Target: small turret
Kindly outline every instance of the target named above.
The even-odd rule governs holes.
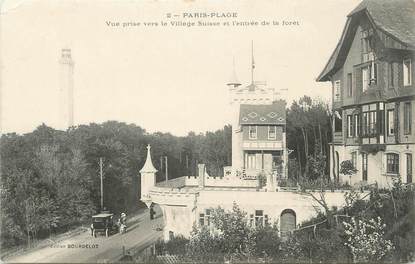
[[[151,157],[151,153],[150,151],[151,147],[149,144],[147,147],[147,156],[146,161],[143,167],[140,171],[141,177],[141,201],[142,201],[148,206],[146,207],[150,207],[152,202],[151,201],[150,192],[151,188],[155,186],[156,180],[156,176],[155,174],[157,171],[153,165]]]

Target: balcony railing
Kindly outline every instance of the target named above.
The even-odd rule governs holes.
[[[266,150],[264,149],[273,150],[283,149],[283,145],[282,141],[244,141],[243,144],[243,149],[250,150],[259,150],[261,149]]]

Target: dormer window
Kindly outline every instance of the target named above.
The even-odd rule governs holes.
[[[257,126],[249,126],[249,139],[257,139]]]

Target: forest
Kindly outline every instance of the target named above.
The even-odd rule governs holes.
[[[60,233],[89,222],[92,215],[100,210],[100,172],[99,159],[103,159],[104,206],[114,213],[135,211],[144,204],[139,202],[140,192],[139,172],[145,161],[147,144],[151,144],[153,163],[158,170],[157,181],[166,179],[164,157],[168,158],[168,179],[188,175],[196,175],[197,163],[205,163],[209,175],[223,175],[223,166],[231,166],[231,126],[227,125],[216,131],[197,134],[193,132],[181,137],[159,132],[150,133],[140,126],[114,121],[110,121],[100,124],[94,123],[72,127],[65,131],[56,130],[43,123],[32,132],[24,134],[9,133],[1,135],[1,235],[2,249],[20,245],[31,246],[36,240]],[[331,139],[330,117],[327,103],[305,96],[294,102],[287,110],[287,146],[290,151],[289,160],[289,177],[294,182],[324,178],[328,175],[328,143]]]

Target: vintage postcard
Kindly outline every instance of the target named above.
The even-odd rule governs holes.
[[[0,5],[0,77],[1,261],[7,263],[409,263],[415,261],[415,192],[414,177],[415,133],[415,0],[266,0],[252,1],[174,0],[170,1],[140,0],[1,0]]]

